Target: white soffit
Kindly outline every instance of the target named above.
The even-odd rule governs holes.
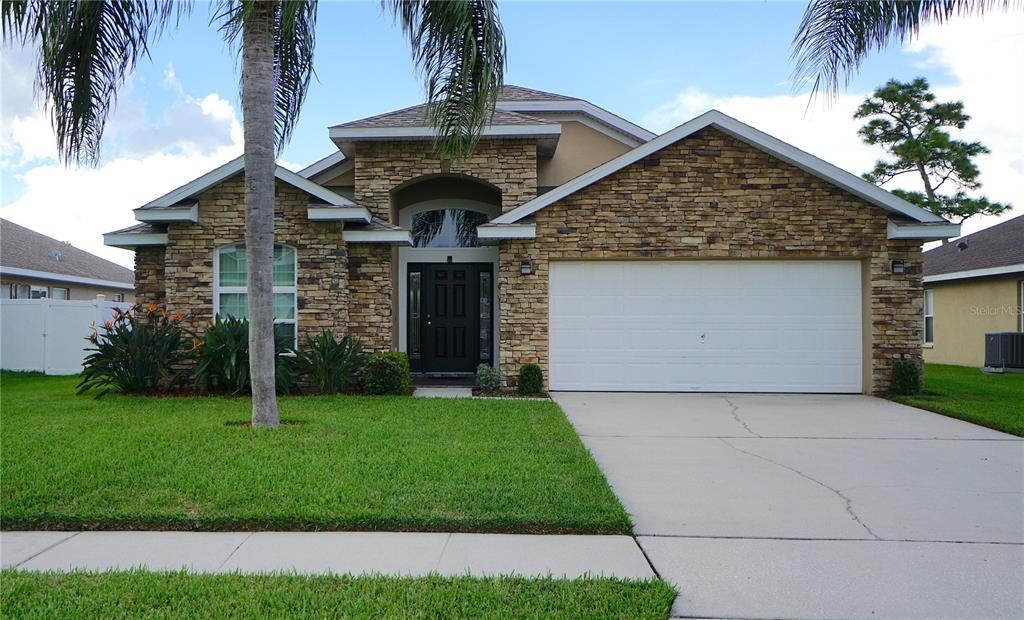
[[[136,247],[149,246],[162,246],[167,244],[168,236],[166,233],[145,233],[141,234],[119,233],[107,233],[103,235],[104,245],[112,247],[116,247],[124,249],[132,249]]]
[[[368,210],[362,207],[337,207],[311,206],[307,208],[307,215],[308,219],[318,221],[334,221],[371,223],[371,216]]]
[[[947,222],[919,223],[899,223],[889,219],[887,223],[887,239],[913,239],[930,240],[947,239],[960,236],[961,225]]]
[[[567,196],[640,160],[704,128],[712,126],[821,178],[891,212],[898,213],[922,223],[949,223],[941,217],[901,199],[869,182],[722,113],[716,110],[711,110],[602,165],[595,168],[533,199],[493,220],[493,224],[512,224]]]

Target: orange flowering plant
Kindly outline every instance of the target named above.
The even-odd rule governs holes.
[[[78,386],[78,394],[96,389],[98,398],[111,390],[124,393],[149,394],[171,391],[181,387],[187,380],[180,363],[190,358],[185,331],[180,324],[184,317],[179,311],[171,315],[166,308],[161,309],[154,302],[144,305],[137,304],[126,310],[115,308],[112,317],[101,326],[92,323],[92,332],[85,338],[92,346],[85,351],[92,351],[84,360],[82,378]]]

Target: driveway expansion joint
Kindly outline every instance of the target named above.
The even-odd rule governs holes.
[[[759,459],[782,468],[790,471],[830,491],[844,501],[845,510],[851,518],[867,532],[870,536],[879,541],[883,539],[874,532],[860,517],[853,509],[853,501],[839,490],[795,468],[791,467],[750,451],[744,450],[734,445],[725,439],[719,439],[722,443],[737,451]]]

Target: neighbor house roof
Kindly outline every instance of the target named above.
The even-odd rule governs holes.
[[[516,224],[540,210],[658,151],[707,127],[713,127],[802,169],[894,214],[897,218],[889,220],[889,238],[945,238],[959,234],[959,227],[930,212],[905,201],[869,182],[722,113],[716,110],[711,110],[555,188],[507,212],[480,228],[491,226]]]
[[[924,253],[923,273],[926,281],[937,281],[994,275],[1006,273],[1024,272],[1024,216],[1018,216],[996,225],[935,248]]]
[[[134,287],[134,275],[133,271],[66,243],[34,231],[4,219],[0,219],[0,271],[9,275],[16,275],[126,289]]]

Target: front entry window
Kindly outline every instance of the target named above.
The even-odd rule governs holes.
[[[444,209],[421,212],[412,215],[410,227],[415,247],[420,248],[441,248],[478,247],[477,227],[487,222],[487,215],[480,212],[458,209]]]
[[[215,313],[223,317],[232,316],[238,319],[248,319],[247,304],[247,268],[246,247],[242,244],[219,248],[216,255],[215,286]],[[297,335],[296,302],[296,260],[294,248],[282,245],[275,245],[273,255],[273,304],[274,330],[277,337],[289,341],[288,348],[294,349]]]

